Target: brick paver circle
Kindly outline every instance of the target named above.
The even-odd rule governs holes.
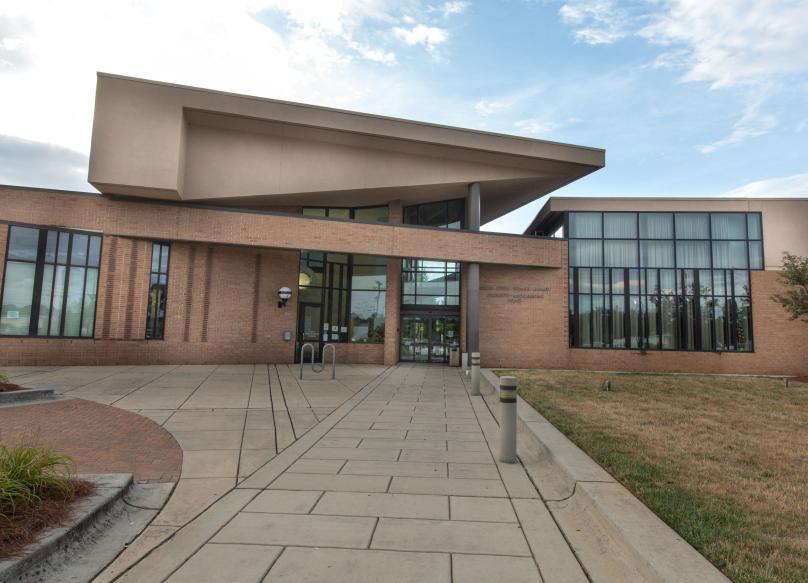
[[[75,398],[46,403],[0,408],[0,441],[5,444],[22,442],[46,445],[55,451],[69,455],[74,459],[79,473],[132,473],[137,482],[157,482],[178,481],[182,464],[182,450],[172,435],[153,421],[135,413],[98,403]]]

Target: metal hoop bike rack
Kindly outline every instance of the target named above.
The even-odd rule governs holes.
[[[307,347],[311,349],[310,363],[311,365],[312,371],[318,374],[324,370],[326,365],[326,355],[329,348],[332,350],[332,357],[331,361],[332,369],[332,380],[335,380],[336,362],[336,346],[332,343],[328,343],[323,346],[321,363],[315,363],[315,352],[313,343],[306,343],[301,346],[300,353],[300,368],[299,377],[301,381],[303,378],[303,367],[305,359],[306,349]]]

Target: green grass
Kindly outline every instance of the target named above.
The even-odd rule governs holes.
[[[0,516],[7,519],[14,517],[21,509],[28,510],[39,503],[43,494],[61,493],[67,498],[72,496],[74,486],[70,479],[76,467],[70,457],[52,452],[43,446],[23,445],[13,446],[0,445]]]
[[[788,392],[782,388],[782,380],[747,377],[683,376],[609,373],[614,392],[600,391],[601,383],[608,375],[582,372],[516,371],[521,396],[630,490],[671,527],[737,583],[803,583],[808,579],[808,384],[794,382]]]

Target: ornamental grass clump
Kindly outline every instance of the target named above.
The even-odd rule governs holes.
[[[10,446],[2,444],[0,448],[0,558],[16,555],[28,544],[35,540],[38,533],[45,528],[63,523],[70,515],[70,504],[75,498],[88,494],[93,488],[90,483],[73,479],[75,464],[69,456],[53,452],[45,447],[25,444]]]

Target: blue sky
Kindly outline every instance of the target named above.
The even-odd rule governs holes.
[[[564,195],[653,196],[808,196],[808,0],[631,0],[527,0],[426,2],[419,0],[207,0],[166,2],[156,0],[6,1],[0,8],[0,183],[88,190],[86,179],[95,74],[97,70],[460,126],[606,148],[606,168],[557,192]],[[530,220],[538,202],[490,225],[492,229],[518,231]]]

